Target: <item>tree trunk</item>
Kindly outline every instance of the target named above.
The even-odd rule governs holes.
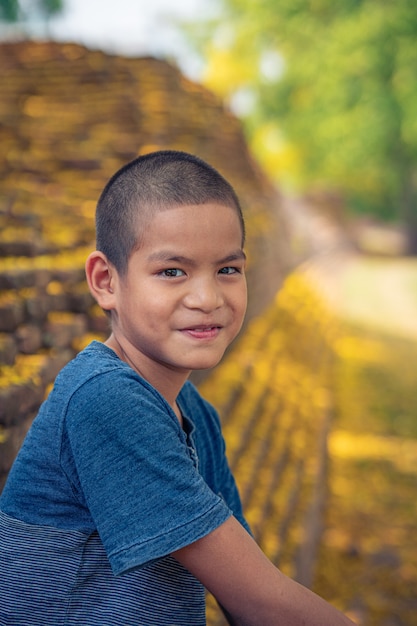
[[[407,232],[407,253],[412,256],[417,256],[417,219],[414,219],[406,224]]]
[[[403,192],[403,202],[402,211],[407,238],[407,247],[406,251],[408,255],[417,256],[417,189],[412,171],[411,171],[404,181]]]

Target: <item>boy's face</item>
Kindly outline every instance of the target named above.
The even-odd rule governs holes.
[[[144,377],[156,385],[155,377],[166,377],[169,370],[188,375],[191,370],[210,368],[218,363],[227,347],[236,336],[241,327],[246,309],[245,257],[242,248],[242,231],[236,211],[228,206],[209,203],[204,205],[180,206],[156,212],[147,225],[140,248],[131,255],[126,276],[115,275],[112,323],[114,335]]]

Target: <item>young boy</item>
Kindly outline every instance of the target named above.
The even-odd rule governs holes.
[[[205,624],[204,586],[213,593],[234,625],[346,625],[352,623],[327,603],[281,574],[256,546],[244,519],[235,483],[227,464],[218,416],[187,379],[192,370],[213,367],[240,330],[246,307],[244,224],[239,202],[231,186],[213,168],[197,158],[182,152],[162,151],[140,157],[117,172],[104,189],[97,206],[97,249],[87,259],[86,272],[90,291],[111,320],[111,335],[105,343],[94,342],[63,369],[27,436],[12,469],[0,501],[0,626],[197,626]]]

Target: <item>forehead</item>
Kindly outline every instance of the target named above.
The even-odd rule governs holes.
[[[148,234],[156,229],[163,230],[168,226],[172,232],[183,232],[187,230],[195,230],[197,225],[197,235],[204,236],[205,231],[209,226],[211,231],[216,230],[221,231],[226,228],[230,231],[239,233],[242,248],[244,241],[244,231],[243,222],[237,207],[213,201],[202,204],[172,205],[163,205],[153,206],[149,205],[137,213],[136,225],[138,236],[138,246],[146,244]]]

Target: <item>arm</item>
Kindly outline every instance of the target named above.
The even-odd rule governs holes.
[[[203,538],[176,552],[172,555],[195,575],[214,596],[229,616],[233,626],[284,626],[352,626],[353,622],[318,596],[281,573],[265,556],[256,543],[235,518],[231,517],[218,528]]]

